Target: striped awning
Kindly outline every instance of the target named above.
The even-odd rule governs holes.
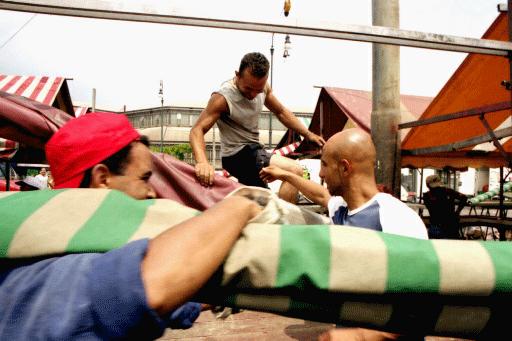
[[[87,113],[89,109],[89,107],[87,106],[74,106],[74,111],[76,119],[77,118]]]
[[[275,150],[271,153],[276,154],[283,156],[287,155],[291,153],[300,145],[301,141],[298,141],[283,147]]]
[[[10,160],[16,153],[18,149],[19,144],[17,142],[10,140],[0,138],[0,161]]]
[[[277,148],[272,151],[272,154],[277,154],[283,156],[289,155],[290,154],[295,151],[295,149],[299,146],[302,141],[302,137],[298,134],[293,134],[293,132],[293,131],[289,129],[285,135],[283,137],[284,140],[290,134],[291,134],[295,135],[293,137],[296,141],[280,148]],[[310,117],[297,117],[300,122],[307,128],[310,126],[312,118]],[[279,146],[282,142],[281,142],[277,145]]]
[[[8,75],[0,74],[0,91],[4,91],[8,93],[26,97],[41,103],[51,106],[56,98],[57,94],[65,79],[64,77],[32,76]]]

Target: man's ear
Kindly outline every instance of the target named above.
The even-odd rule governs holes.
[[[342,172],[347,173],[351,172],[351,166],[349,161],[345,159],[342,159],[340,162],[340,167]]]
[[[90,188],[109,188],[109,186],[111,174],[108,167],[106,165],[102,164],[97,164],[92,168],[91,173],[91,177]]]

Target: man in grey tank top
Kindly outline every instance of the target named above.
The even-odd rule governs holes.
[[[207,105],[190,131],[190,141],[196,163],[195,169],[196,175],[201,184],[205,186],[212,186],[214,179],[214,170],[207,160],[204,136],[216,122],[221,134],[221,151],[223,168],[245,185],[267,187],[259,175],[260,170],[270,164],[287,170],[296,174],[302,175],[302,167],[294,160],[279,155],[267,153],[259,141],[259,117],[265,105],[286,127],[297,132],[320,147],[325,143],[324,139],[310,131],[296,118],[292,112],[283,106],[273,94],[271,89],[267,82],[269,70],[269,63],[266,57],[261,53],[253,52],[245,55],[242,60],[234,78],[223,83],[218,91],[213,93]],[[296,202],[297,189],[284,181],[279,191],[280,197],[291,202]]]

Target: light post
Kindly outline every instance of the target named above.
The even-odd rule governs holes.
[[[160,96],[161,104],[160,118],[161,130],[160,148],[160,152],[164,153],[163,152],[163,106],[164,102],[163,89],[163,80],[160,80],[160,88],[158,94],[159,98]]]

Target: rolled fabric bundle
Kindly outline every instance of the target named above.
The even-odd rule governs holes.
[[[512,295],[512,244],[491,241],[421,240],[354,227],[323,225],[291,225],[260,223],[250,223],[245,228],[221,267],[194,299],[201,302],[217,305],[265,311],[308,319],[401,332],[488,338],[507,331],[508,309]],[[167,199],[137,201],[117,191],[94,189],[70,189],[52,191],[10,192],[0,193],[0,215],[2,219],[0,233],[0,258],[47,256],[58,254],[86,252],[104,252],[141,238],[152,238],[171,226],[201,213]]]

